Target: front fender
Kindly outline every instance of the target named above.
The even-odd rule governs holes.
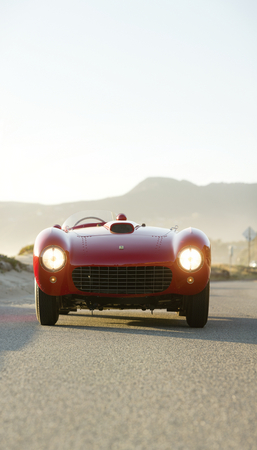
[[[44,230],[38,235],[35,241],[33,257],[33,266],[35,279],[41,290],[49,295],[58,296],[63,295],[69,292],[68,283],[67,271],[70,264],[69,252],[70,250],[68,236],[66,232],[58,228],[52,227]],[[54,273],[47,270],[42,266],[40,255],[45,248],[52,245],[57,246],[62,248],[66,255],[66,264],[62,269]],[[50,279],[54,275],[57,281],[53,284]]]
[[[198,229],[190,227],[181,231],[174,236],[173,245],[175,256],[174,269],[173,269],[176,281],[177,287],[183,295],[192,295],[202,291],[209,281],[211,270],[211,248],[209,240],[205,233]],[[197,271],[189,272],[181,268],[178,258],[182,249],[190,246],[195,247],[201,251],[203,258],[203,264]],[[187,281],[187,278],[192,275],[194,279],[194,283],[190,285]]]

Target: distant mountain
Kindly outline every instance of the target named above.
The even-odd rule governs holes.
[[[177,224],[180,230],[190,226],[202,229],[211,239],[220,239],[227,242],[244,240],[242,234],[249,225],[257,232],[257,184],[233,183],[212,183],[206,186],[199,186],[187,181],[180,181],[169,178],[159,178],[151,177],[141,182],[125,195],[93,201],[84,201],[54,205],[47,205],[12,202],[0,202],[0,253],[11,255],[17,254],[21,247],[33,243],[37,234],[43,229],[58,223],[62,224],[66,218],[75,212],[87,209],[105,209],[117,212],[124,212],[128,218],[139,223],[144,222],[148,225],[163,226],[169,228]]]

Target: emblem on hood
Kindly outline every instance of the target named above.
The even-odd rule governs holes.
[[[123,250],[124,248],[123,244],[122,246],[121,244],[119,247],[119,250]]]

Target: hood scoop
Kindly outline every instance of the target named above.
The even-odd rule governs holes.
[[[134,226],[130,223],[122,223],[118,222],[120,223],[113,223],[110,228],[111,233],[120,234],[124,234],[133,233],[134,231]]]

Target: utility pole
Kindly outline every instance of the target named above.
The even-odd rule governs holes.
[[[228,247],[229,251],[229,264],[231,270],[232,263],[232,259],[234,251],[234,247],[231,245]]]
[[[248,243],[248,266],[250,265],[251,257],[251,241],[254,240],[255,236],[256,236],[256,232],[250,227],[249,227],[244,231],[243,236],[247,239]]]
[[[248,229],[248,267],[249,267],[251,259],[250,257],[251,243],[251,237],[250,226]]]

